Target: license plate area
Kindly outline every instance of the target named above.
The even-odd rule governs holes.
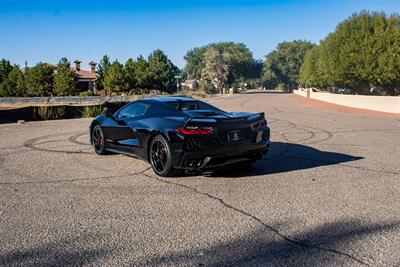
[[[235,141],[240,141],[245,139],[245,137],[244,132],[240,129],[236,129],[234,130],[229,130],[228,133],[227,137],[230,142]]]

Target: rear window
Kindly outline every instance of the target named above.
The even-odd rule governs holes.
[[[190,110],[220,110],[215,107],[201,101],[178,101],[176,102],[166,102],[168,105],[175,109],[183,111]]]

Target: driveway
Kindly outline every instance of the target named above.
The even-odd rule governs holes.
[[[290,94],[257,93],[209,99],[209,102],[229,111],[264,111],[272,131],[271,152],[250,169],[232,169],[178,178],[161,178],[156,176],[145,162],[122,155],[96,156],[90,147],[88,133],[89,119],[31,122],[23,124],[0,124],[0,265],[48,266],[53,265],[108,265],[233,266],[281,265],[332,266],[391,266],[400,264],[400,117],[332,109],[325,109],[320,105],[310,105],[301,97]]]

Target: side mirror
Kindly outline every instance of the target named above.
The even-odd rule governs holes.
[[[113,112],[109,110],[106,110],[104,114],[105,116],[109,118],[113,118]]]

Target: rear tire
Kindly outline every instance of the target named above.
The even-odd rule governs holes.
[[[103,155],[108,154],[105,148],[105,141],[104,134],[100,125],[98,124],[96,124],[93,128],[91,134],[91,140],[93,148],[96,154],[101,155]]]
[[[168,177],[177,175],[180,172],[172,167],[172,160],[173,162],[172,154],[169,142],[161,135],[156,135],[152,140],[150,144],[149,151],[149,160],[152,167],[155,173],[160,176],[164,177]]]

